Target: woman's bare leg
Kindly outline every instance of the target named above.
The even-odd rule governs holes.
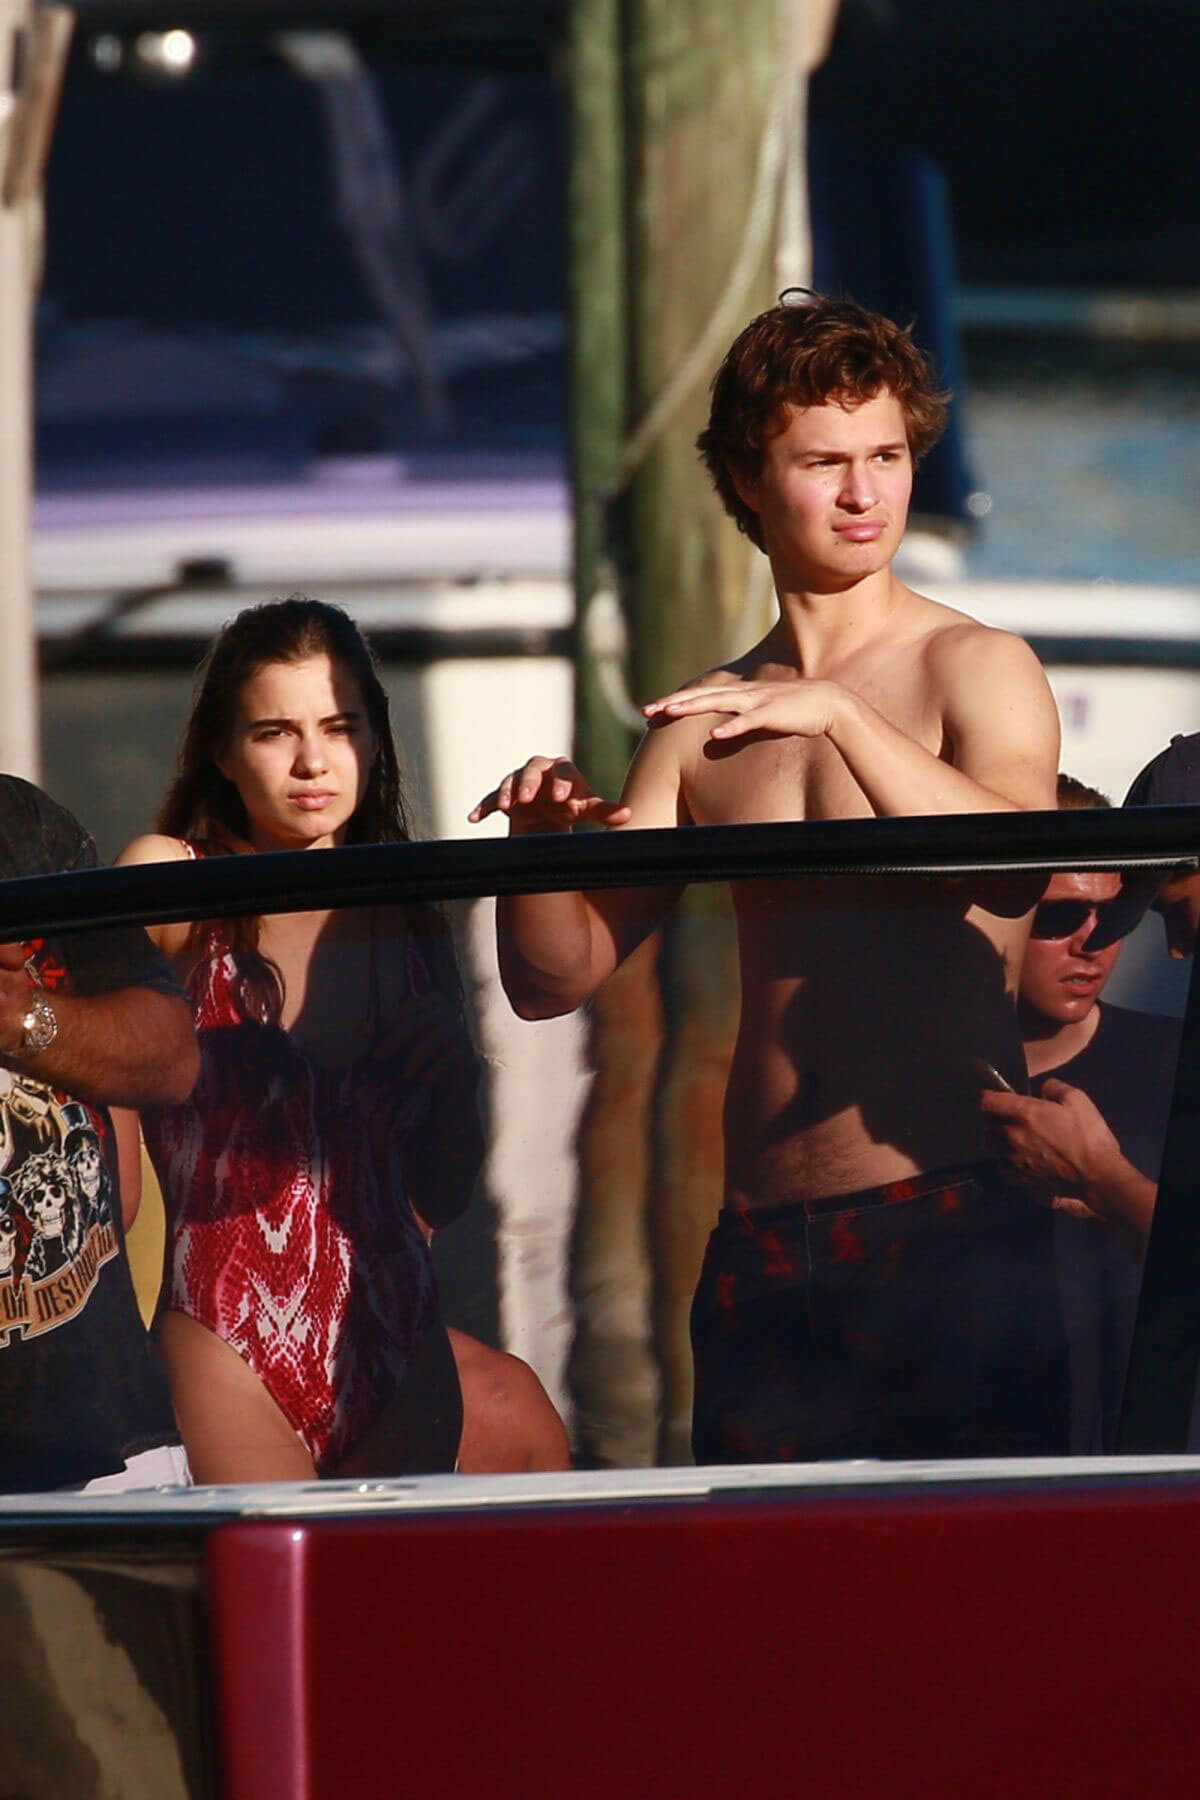
[[[458,1370],[463,1400],[463,1427],[457,1467],[460,1473],[494,1473],[568,1469],[571,1465],[569,1445],[564,1425],[535,1372],[522,1360],[489,1347],[462,1332],[449,1327],[448,1334]]]
[[[175,1411],[194,1481],[198,1484],[317,1479],[311,1455],[259,1378],[237,1351],[198,1321],[171,1309],[162,1317],[157,1338],[167,1369]]]

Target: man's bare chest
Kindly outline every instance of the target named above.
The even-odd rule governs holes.
[[[689,817],[698,824],[792,821],[797,819],[866,816],[871,810],[861,787],[850,774],[841,756],[824,740],[765,738],[714,752],[702,745],[683,768],[683,793]]]
[[[721,745],[708,739],[709,722],[705,722],[681,759],[683,795],[689,818],[696,824],[764,822],[869,817],[874,813],[865,791],[843,754],[830,739],[764,735]],[[880,714],[891,724],[935,754],[942,752],[939,723],[920,703],[893,704]]]

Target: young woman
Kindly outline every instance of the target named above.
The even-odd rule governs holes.
[[[443,1326],[428,1239],[466,1206],[484,1152],[476,1100],[477,1073],[449,936],[433,908],[393,906],[165,925],[152,932],[189,989],[202,1052],[202,1075],[188,1103],[143,1114],[142,1127],[168,1212],[166,1271],[157,1327],[194,1479],[243,1481],[458,1468],[467,1471],[568,1466],[565,1431],[529,1367]],[[299,596],[244,611],[223,630],[204,661],[174,780],[154,834],[135,840],[118,861],[131,863],[408,838],[387,699],[365,641],[341,609]]]

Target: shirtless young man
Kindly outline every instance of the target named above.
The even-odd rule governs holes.
[[[985,912],[947,885],[830,881],[735,884],[743,1009],[725,1105],[726,1199],[693,1306],[696,1395],[693,1442],[700,1461],[1053,1451],[1066,1446],[1065,1356],[1054,1288],[1050,1214],[997,1178],[997,1151],[978,1102],[982,1060],[1022,1086],[1023,1064],[1012,1001],[1028,920]],[[915,462],[939,436],[945,411],[925,362],[905,331],[851,303],[777,304],[739,334],[716,377],[701,452],[727,510],[770,560],[781,616],[765,638],[737,660],[644,707],[649,724],[617,804],[597,796],[568,760],[535,756],[475,806],[472,820],[503,811],[513,834],[568,830],[583,817],[617,828],[1053,808],[1059,735],[1056,709],[1039,665],[1026,644],[911,591],[891,569],[906,523]],[[675,896],[662,892],[516,895],[498,902],[499,949],[505,989],[521,1017],[544,1018],[577,1008],[653,927]]]

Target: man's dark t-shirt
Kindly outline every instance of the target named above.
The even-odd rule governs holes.
[[[128,1456],[178,1439],[164,1373],[142,1323],[125,1253],[115,1141],[108,1109],[81,1103],[28,1074],[0,1064],[0,1491],[27,1491],[72,1485],[121,1470]],[[26,944],[32,966],[45,989],[95,995],[131,986],[179,992],[167,966],[142,930],[121,928]],[[95,844],[72,816],[29,783],[0,774],[0,878],[40,875],[96,866]]]
[[[1100,1226],[1059,1214],[1054,1225],[1061,1294],[1070,1345],[1072,1397],[1072,1450],[1085,1453],[1112,1450],[1140,1283],[1140,1263],[1124,1242]],[[1061,1080],[1087,1093],[1115,1135],[1127,1160],[1152,1181],[1158,1180],[1183,1021],[1101,1003],[1098,1026],[1089,1044],[1075,1058],[1031,1080],[1031,1091],[1037,1096],[1046,1078]]]

